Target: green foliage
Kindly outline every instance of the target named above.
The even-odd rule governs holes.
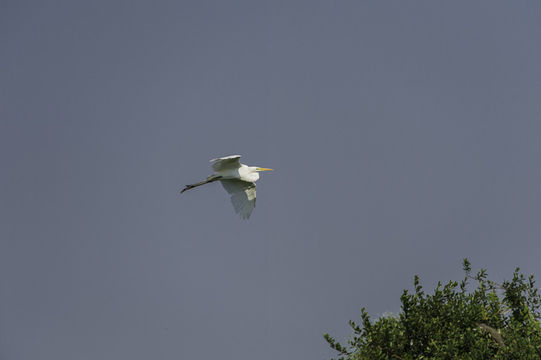
[[[346,345],[342,345],[328,334],[324,335],[331,348],[337,351],[340,360],[358,360],[397,359],[402,360],[425,359],[487,359],[518,360],[541,359],[541,298],[532,275],[528,279],[516,269],[511,280],[500,284],[488,280],[486,270],[481,270],[473,277],[470,262],[465,258],[462,265],[466,276],[460,283],[452,281],[443,286],[440,282],[432,294],[426,294],[420,284],[419,276],[414,277],[414,292],[404,291],[401,297],[402,310],[398,316],[384,316],[372,321],[364,308],[361,309],[361,325],[349,321],[354,334]],[[477,283],[477,287],[472,291],[468,291],[468,283],[471,279]]]

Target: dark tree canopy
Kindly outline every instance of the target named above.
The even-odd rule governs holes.
[[[466,259],[462,262],[466,277],[460,282],[452,281],[443,286],[440,282],[432,294],[424,293],[418,276],[414,277],[414,292],[404,291],[401,297],[401,312],[396,316],[383,316],[372,322],[364,307],[361,311],[361,325],[349,321],[354,333],[346,345],[342,345],[328,334],[323,335],[331,347],[338,352],[338,359],[352,360],[377,359],[493,359],[518,360],[541,359],[541,333],[540,318],[541,298],[532,275],[527,278],[516,269],[511,280],[499,284],[487,279],[486,270],[482,270],[472,277],[470,262]],[[467,283],[473,279],[478,286],[470,291]]]

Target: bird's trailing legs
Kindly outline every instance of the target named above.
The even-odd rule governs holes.
[[[214,175],[210,175],[206,180],[193,184],[187,185],[179,192],[182,193],[186,191],[202,185],[216,181],[221,179],[222,177],[223,176]]]

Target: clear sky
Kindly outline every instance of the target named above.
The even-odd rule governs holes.
[[[332,353],[321,336],[326,331],[344,340],[350,332],[346,320],[359,318],[361,305],[373,316],[399,311],[399,296],[417,273],[429,290],[437,281],[461,279],[461,258],[469,257],[475,269],[486,268],[496,281],[510,276],[515,266],[541,277],[541,3],[537,1],[355,1],[338,0],[218,1],[45,1],[3,0],[0,5],[0,222],[0,358],[5,360],[328,359]],[[257,207],[248,222],[235,215],[225,191],[216,183],[179,195],[178,190],[211,174],[210,158],[239,153],[247,164],[276,169],[259,179]]]

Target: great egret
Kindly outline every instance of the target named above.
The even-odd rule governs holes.
[[[199,186],[219,180],[224,188],[231,195],[231,201],[236,212],[242,219],[248,219],[255,207],[256,197],[256,187],[255,183],[259,178],[259,172],[264,171],[272,171],[272,169],[244,165],[239,162],[241,155],[232,155],[224,157],[210,160],[215,173],[207,177],[206,180],[194,184],[186,185],[181,191],[181,193]]]

